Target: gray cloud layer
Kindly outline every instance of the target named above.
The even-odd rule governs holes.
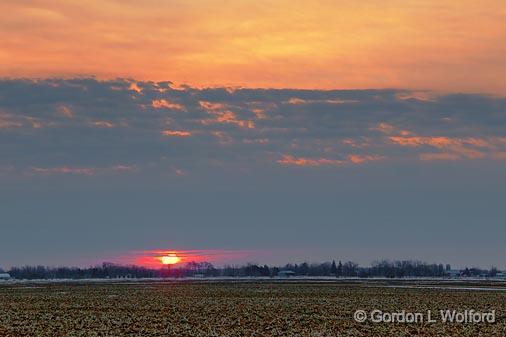
[[[326,91],[173,87],[169,82],[158,83],[127,80],[101,81],[93,79],[4,80],[0,81],[0,264],[45,263],[49,264],[100,261],[119,251],[172,248],[195,249],[261,249],[273,255],[257,262],[280,262],[335,258],[353,259],[366,264],[377,257],[416,258],[460,264],[504,265],[504,218],[506,138],[506,99],[484,95],[442,94],[404,90],[368,90]]]
[[[393,162],[408,160],[453,160],[476,159],[504,160],[506,156],[506,99],[481,95],[457,94],[440,95],[428,92],[413,92],[405,90],[366,90],[326,91],[212,88],[200,89],[187,87],[173,88],[170,82],[137,82],[129,80],[100,81],[93,79],[1,80],[0,85],[0,130],[3,170],[35,174],[80,174],[140,172],[148,170],[173,170],[175,174],[213,167],[222,167],[247,170],[253,167],[285,166],[334,167],[363,164],[374,161]]]

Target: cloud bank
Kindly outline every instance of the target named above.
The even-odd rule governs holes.
[[[93,176],[99,174],[138,174],[144,172],[180,175],[207,169],[248,170],[277,167],[307,169],[330,167],[337,170],[344,166],[369,165],[394,165],[401,162],[472,161],[502,161],[506,159],[506,99],[492,96],[465,94],[442,94],[404,90],[344,90],[248,89],[175,87],[169,82],[144,82],[125,79],[102,81],[90,78],[77,79],[47,79],[43,80],[7,79],[0,81],[0,128],[2,163],[0,174]]]

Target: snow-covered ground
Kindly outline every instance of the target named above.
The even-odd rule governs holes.
[[[382,287],[392,288],[396,288],[419,289],[435,289],[454,290],[458,290],[479,291],[506,291],[506,287],[502,288],[485,286],[479,287],[454,286],[422,286],[402,285],[387,285]]]
[[[294,277],[212,277],[207,278],[197,277],[173,278],[140,278],[136,279],[130,278],[98,279],[56,279],[22,280],[13,279],[5,280],[0,280],[0,285],[24,285],[24,288],[36,288],[46,284],[65,283],[83,283],[136,285],[171,282],[190,282],[207,283],[230,282],[241,283],[264,282],[312,283],[325,283],[346,284],[353,283],[361,286],[393,288],[426,289],[462,290],[473,291],[506,291],[506,280],[494,278],[487,279],[483,278],[459,278],[453,279],[431,278],[404,278],[400,279],[382,278],[346,278],[324,277],[310,277],[296,276]]]

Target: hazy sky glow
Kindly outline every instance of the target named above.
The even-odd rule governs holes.
[[[31,0],[27,1],[3,1],[0,5],[0,75],[14,77],[25,76],[32,77],[94,75],[104,78],[129,77],[144,80],[168,80],[200,87],[210,85],[225,86],[313,88],[338,89],[400,88],[454,91],[506,93],[506,53],[505,6],[502,0],[475,1],[471,0],[415,1],[392,0],[378,1],[286,1],[162,0],[130,1],[94,0],[82,2]]]
[[[90,264],[106,260],[152,266],[163,253],[178,251],[183,261],[208,260],[216,264],[249,262],[272,263],[349,259],[365,264],[377,258],[411,258],[437,262],[506,267],[504,256],[506,181],[506,29],[506,8],[500,1],[320,1],[316,2],[212,1],[89,1],[84,4],[42,1],[3,1],[0,10],[0,267],[21,264]]]

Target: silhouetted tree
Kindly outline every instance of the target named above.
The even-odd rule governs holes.
[[[332,262],[331,269],[331,275],[336,276],[337,276],[337,267],[334,259]]]
[[[339,261],[337,269],[337,275],[335,276],[339,277],[343,276],[343,266],[341,262],[342,261]]]
[[[347,261],[343,266],[343,275],[346,276],[357,276],[357,270],[358,264],[354,263],[355,262]]]

